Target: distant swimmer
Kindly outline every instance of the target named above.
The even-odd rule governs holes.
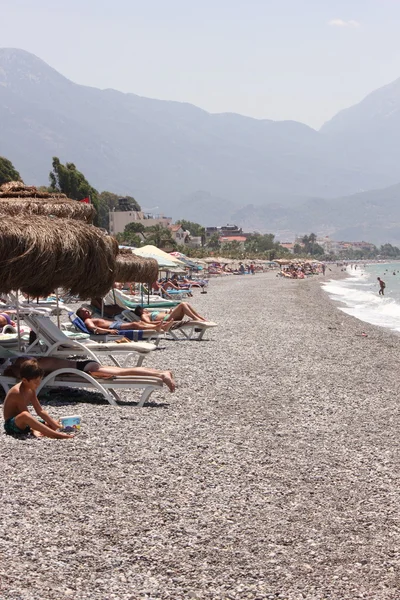
[[[393,271],[393,275],[396,275],[396,273],[397,272]]]
[[[384,281],[379,278],[381,277],[377,277],[377,279],[379,282],[380,287],[379,291],[379,295],[384,295],[384,292],[386,285]]]

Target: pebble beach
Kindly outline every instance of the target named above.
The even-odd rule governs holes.
[[[89,395],[42,402],[53,417],[81,414],[83,431],[70,442],[31,438],[20,440],[0,433],[1,482],[0,600],[237,600],[285,599],[290,600],[397,600],[400,596],[400,556],[399,351],[399,335],[360,321],[341,312],[321,289],[322,275],[305,280],[283,280],[269,273],[212,279],[206,296],[196,292],[191,300],[199,312],[219,324],[203,341],[166,341],[145,360],[144,366],[173,370],[177,383],[176,393],[155,392],[144,409],[133,406],[137,392],[123,392],[124,406],[114,407]]]

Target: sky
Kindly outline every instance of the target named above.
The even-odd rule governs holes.
[[[318,128],[342,109],[357,103],[370,92],[400,77],[400,0],[67,0],[0,0],[1,23],[10,25],[0,28],[0,47],[21,48],[35,54],[74,82],[100,88],[111,88],[148,97],[192,103],[210,112],[234,112],[262,119],[296,120]]]

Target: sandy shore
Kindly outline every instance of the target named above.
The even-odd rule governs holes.
[[[141,409],[65,399],[49,409],[54,416],[78,413],[84,418],[83,433],[71,442],[29,439],[23,442],[0,433],[1,482],[0,593],[1,600],[33,600],[250,599],[281,598],[293,600],[398,599],[400,595],[400,546],[399,513],[400,497],[398,337],[341,313],[319,287],[322,277],[304,281],[289,281],[263,274],[212,280],[208,295],[196,294],[193,302],[200,312],[221,325],[203,342],[167,342],[144,363],[159,368],[173,368],[179,385],[175,394],[154,393],[151,406]]]

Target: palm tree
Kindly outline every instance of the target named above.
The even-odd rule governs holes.
[[[177,244],[172,236],[172,232],[167,228],[159,224],[157,224],[150,227],[146,228],[145,233],[147,243],[152,244],[158,248],[162,249],[166,247],[171,248],[169,247],[175,248]]]

